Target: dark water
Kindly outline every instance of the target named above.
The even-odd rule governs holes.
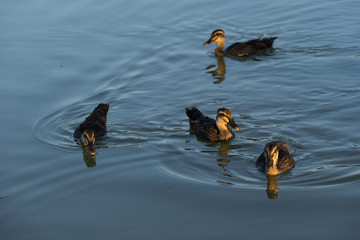
[[[1,1],[0,18],[0,110],[1,114],[0,227],[1,239],[217,239],[221,238],[248,239],[359,239],[360,161],[359,109],[360,103],[359,69],[360,63],[359,1],[228,1],[224,3],[217,1],[58,1]],[[197,141],[188,131],[189,125],[183,108],[194,105],[213,118],[220,107],[229,107],[241,129],[231,143],[209,143]],[[216,58],[213,51],[215,46],[202,47],[213,29],[225,29],[228,43],[264,36],[277,36],[273,50],[261,55],[245,58]],[[108,134],[97,142],[97,158],[89,157],[72,138],[73,129],[101,102],[109,103]],[[254,163],[266,143],[273,140],[286,141],[297,164],[290,173],[268,178],[256,169]]]

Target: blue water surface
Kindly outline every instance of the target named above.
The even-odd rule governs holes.
[[[0,225],[1,239],[217,239],[222,238],[247,239],[359,239],[357,228],[359,224],[360,151],[359,118],[360,95],[359,74],[360,58],[359,1],[307,1],[197,1],[71,1],[12,1],[2,0],[0,12],[0,112],[1,116]],[[218,107],[231,108],[234,119],[242,129],[230,143],[210,143],[199,141],[190,133],[185,107],[196,106],[208,116],[215,117]],[[274,48],[263,54],[243,58],[215,57],[214,45],[202,46],[213,30],[220,28],[226,32],[227,44],[259,37],[277,37]],[[75,128],[101,102],[110,104],[107,135],[96,142],[97,156],[91,158],[72,137]],[[267,142],[275,140],[287,142],[297,166],[290,172],[273,177],[267,176],[257,170],[254,163]]]

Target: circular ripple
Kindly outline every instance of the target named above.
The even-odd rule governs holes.
[[[76,150],[80,147],[76,143],[72,136],[75,129],[80,122],[80,120],[85,118],[85,113],[80,106],[69,106],[69,107],[61,109],[55,112],[51,113],[37,121],[35,125],[33,130],[35,139],[44,145],[63,152],[71,152]],[[80,117],[84,116],[83,118]],[[78,121],[75,120],[79,119]]]
[[[80,103],[80,104],[68,106],[49,114],[38,121],[33,128],[34,136],[35,140],[45,145],[62,152],[73,152],[79,150],[79,143],[73,137],[73,133],[76,128],[91,112],[96,107],[96,103]],[[146,139],[140,136],[135,130],[123,125],[122,126],[109,122],[109,116],[111,119],[111,111],[108,115],[107,134],[96,141],[95,146],[97,149],[104,148],[115,148],[133,146],[137,146],[145,143]],[[121,129],[123,126],[125,130]]]
[[[269,198],[276,198],[277,194],[280,190],[320,189],[332,187],[340,187],[360,181],[360,166],[356,161],[358,149],[353,148],[353,155],[349,154],[346,160],[333,153],[329,153],[326,149],[317,151],[310,154],[310,146],[299,144],[290,139],[277,139],[288,143],[296,163],[296,167],[289,172],[275,176],[267,176],[255,168],[255,162],[263,147],[270,140],[258,139],[240,139],[244,143],[240,145],[234,145],[230,143],[219,143],[213,144],[197,142],[193,140],[189,140],[186,144],[193,147],[183,149],[183,153],[175,158],[171,158],[166,161],[160,161],[158,167],[163,173],[191,182],[214,185],[222,185],[245,189],[258,189],[267,190]],[[256,148],[258,154],[254,153]]]

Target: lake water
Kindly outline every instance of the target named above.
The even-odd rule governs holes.
[[[355,0],[278,1],[114,1],[18,1],[2,0],[0,12],[0,112],[1,116],[0,227],[1,239],[216,239],[225,238],[246,239],[359,239],[360,209],[360,83],[360,2]],[[184,108],[196,106],[208,116],[215,117],[217,108],[224,107],[231,109],[235,120],[242,129],[230,143],[210,143],[198,141],[190,132]],[[265,54],[244,58],[217,58],[214,54],[215,45],[203,46],[213,29],[224,29],[229,44],[263,36],[278,36],[273,49]],[[101,102],[111,104],[108,116],[108,134],[96,142],[97,157],[89,157],[72,138],[73,129]],[[255,161],[268,141],[279,140],[287,143],[297,164],[290,173],[269,177],[255,169]]]

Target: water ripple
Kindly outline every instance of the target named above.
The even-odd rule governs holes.
[[[278,124],[277,128],[289,133],[285,134],[274,134],[273,131],[260,126],[256,131],[259,132],[259,138],[254,132],[256,123],[246,123],[246,120],[256,122],[256,119],[242,116],[242,125],[248,125],[249,129],[244,131],[240,131],[238,135],[231,143],[206,143],[197,141],[193,135],[188,134],[183,141],[174,142],[177,146],[181,145],[183,149],[176,152],[174,156],[161,157],[157,164],[159,171],[167,175],[190,182],[213,185],[220,185],[229,186],[242,189],[267,189],[270,198],[274,198],[275,191],[277,196],[279,190],[301,190],[318,189],[340,187],[347,185],[353,184],[360,181],[360,166],[356,160],[359,153],[359,148],[353,145],[347,147],[341,146],[336,147],[330,144],[327,148],[318,143],[302,143],[289,136],[291,130]],[[267,176],[263,173],[257,170],[255,166],[255,161],[262,151],[265,143],[273,140],[279,140],[287,143],[296,162],[296,167],[289,172],[275,176]],[[325,127],[324,129],[318,128],[319,133],[328,131]]]
[[[87,103],[81,103],[65,107],[53,113],[49,114],[36,122],[33,131],[35,140],[58,151],[65,152],[72,152],[79,151],[80,146],[73,137],[73,133],[76,128],[94,108],[96,104],[92,102]],[[97,149],[105,148],[109,149],[123,147],[138,146],[147,142],[146,138],[142,137],[136,130],[132,130],[126,126],[122,126],[117,124],[108,123],[108,131],[106,135],[98,140],[97,140],[95,145]],[[111,119],[111,111],[107,117]]]

